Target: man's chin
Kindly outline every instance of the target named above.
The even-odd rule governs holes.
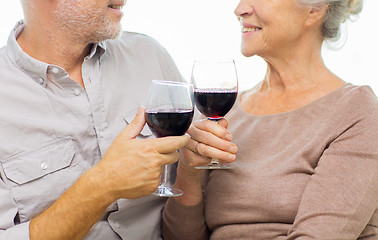
[[[121,25],[120,25],[117,32],[108,39],[117,39],[121,37],[123,33],[123,30]]]
[[[112,39],[116,39],[121,38],[124,32],[122,29],[121,29],[115,38]]]
[[[96,34],[96,36],[94,36],[91,42],[100,42],[108,40],[112,40],[117,39],[121,37],[123,33],[123,31],[121,27],[120,27],[116,30],[118,31],[101,31]]]

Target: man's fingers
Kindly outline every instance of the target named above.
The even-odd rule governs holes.
[[[165,154],[173,152],[179,150],[179,149],[184,147],[188,142],[190,138],[190,136],[188,135],[185,135],[181,136],[176,136],[159,138],[153,139],[156,151],[157,151],[162,154]]]
[[[139,134],[142,130],[145,124],[145,111],[144,107],[139,107],[138,111],[136,115],[130,124],[125,128],[121,134],[124,139],[132,139],[139,135]]]
[[[179,157],[179,153],[180,152],[176,151],[170,153],[164,154],[161,155],[165,157],[161,159],[164,159],[164,162],[162,162],[163,165],[161,166],[168,164],[172,164],[176,162],[177,162],[177,161]]]

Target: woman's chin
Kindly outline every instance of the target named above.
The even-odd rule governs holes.
[[[256,55],[256,53],[257,52],[246,49],[242,48],[241,50],[241,54],[246,57],[250,57]]]

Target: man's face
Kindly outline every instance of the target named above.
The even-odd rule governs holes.
[[[86,43],[90,43],[102,41],[108,39],[113,39],[117,37],[121,30],[121,26],[120,21],[123,15],[121,9],[124,5],[126,1],[124,0],[60,0],[55,11],[55,17],[56,25],[64,30],[67,34],[71,34],[74,39]]]

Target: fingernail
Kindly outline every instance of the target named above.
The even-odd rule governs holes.
[[[225,138],[226,140],[231,141],[232,139],[232,135],[229,133],[228,132]]]
[[[232,154],[231,154],[227,157],[229,158],[227,159],[232,161],[236,159],[236,155]]]
[[[140,106],[138,109],[138,112],[139,114],[144,113],[145,107],[144,106]]]
[[[232,145],[230,148],[230,152],[235,153],[239,150],[238,149],[236,145]]]

